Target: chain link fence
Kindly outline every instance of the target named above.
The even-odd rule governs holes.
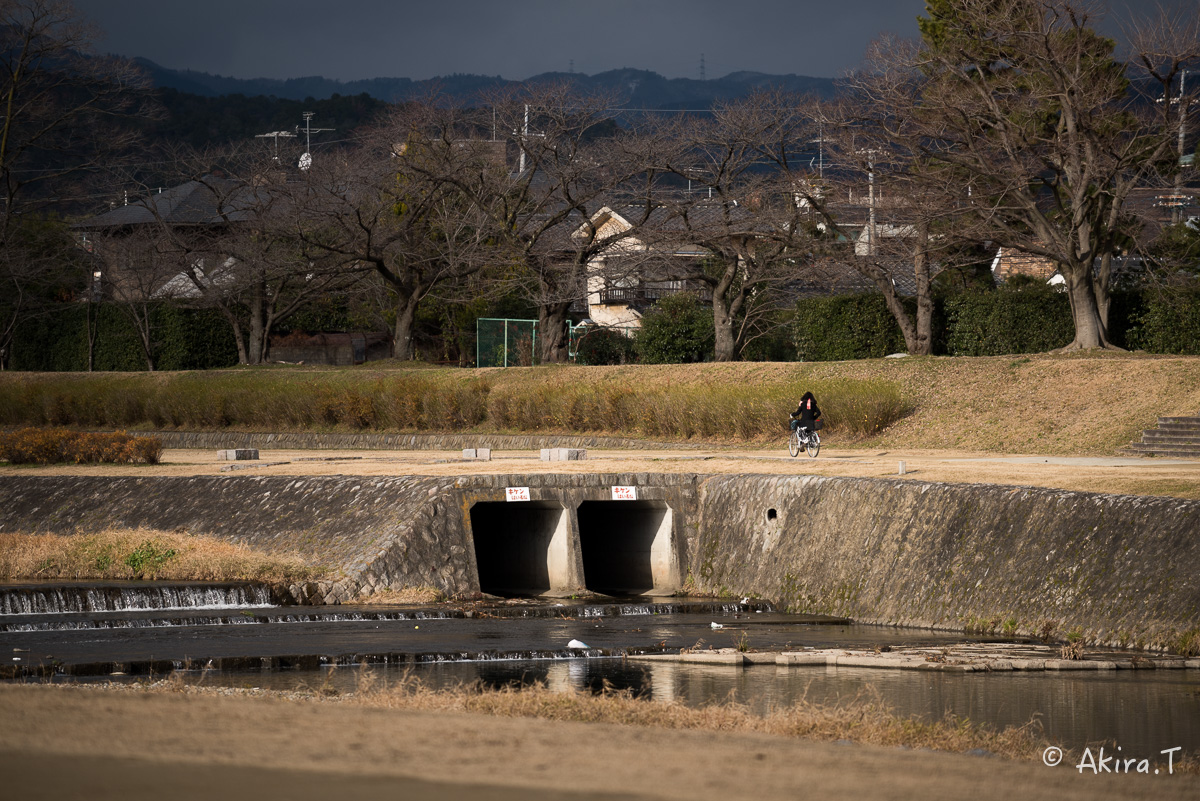
[[[477,322],[476,367],[495,367],[530,366],[540,363],[537,346],[537,320],[504,318],[479,318]]]

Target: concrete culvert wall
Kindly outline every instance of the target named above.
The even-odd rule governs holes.
[[[692,566],[701,588],[763,594],[792,611],[827,614],[880,623],[1032,633],[1044,630],[1059,639],[1077,627],[1091,639],[1118,645],[1174,645],[1188,640],[1195,649],[1200,626],[1200,502],[1162,497],[1121,496],[1025,487],[939,484],[886,479],[723,475],[704,481],[700,533]]]
[[[570,590],[570,528],[568,511],[562,504],[548,501],[536,501],[527,503],[481,502],[471,507],[470,519],[481,592],[499,595],[536,595]]]
[[[679,576],[672,539],[673,512],[663,501],[585,501],[578,506],[577,514],[584,575],[587,590],[610,594],[671,594],[679,587]]]

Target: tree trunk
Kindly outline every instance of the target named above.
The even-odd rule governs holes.
[[[267,347],[265,332],[265,319],[266,315],[263,307],[265,300],[265,289],[260,285],[256,285],[251,295],[249,326],[249,339],[247,353],[250,364],[257,365],[263,363]]]
[[[1111,296],[1108,290],[1112,267],[1113,254],[1107,251],[1101,258],[1101,267],[1094,283],[1094,288],[1100,321],[1107,341],[1109,320],[1109,313],[1111,305]]]
[[[568,316],[571,302],[558,302],[543,305],[539,309],[538,332],[538,350],[541,364],[566,363],[569,359],[569,339]]]
[[[393,357],[398,360],[409,360],[415,357],[413,342],[413,331],[419,299],[415,294],[409,295],[398,293],[395,307],[396,313],[392,345]]]
[[[733,316],[726,307],[725,298],[714,291],[712,304],[714,325],[714,359],[718,362],[726,362],[733,361],[736,356],[736,342],[733,323]]]
[[[930,355],[932,351],[932,312],[933,306],[927,264],[924,270],[924,282],[921,268],[917,266],[917,315],[915,321],[905,308],[889,275],[881,268],[872,262],[856,262],[856,268],[875,282],[884,298],[888,309],[901,331],[907,352],[911,355]],[[923,256],[917,255],[918,261]]]
[[[152,311],[147,307],[143,306],[139,315],[136,308],[132,309],[132,314],[136,324],[143,349],[148,372],[154,372],[156,368],[153,354],[151,317]]]
[[[1112,348],[1107,341],[1106,331],[1098,305],[1090,269],[1068,269],[1066,264],[1061,271],[1065,281],[1075,329],[1075,336],[1072,342],[1056,352],[1062,352],[1074,350]]]
[[[147,322],[147,326],[144,332],[142,332],[142,343],[148,371],[153,373],[156,369],[152,351],[152,346],[150,338],[150,332],[149,325]]]
[[[87,309],[86,323],[87,345],[87,372],[94,372],[94,361],[96,340],[98,335],[98,326],[99,314],[98,310],[94,309],[95,304],[90,301],[86,303]]]
[[[249,364],[247,349],[243,330],[235,312],[221,303],[220,309],[222,314],[230,325],[235,340],[238,356],[238,363],[242,365]]]
[[[714,360],[718,362],[731,362],[737,357],[737,340],[734,330],[734,317],[733,306],[739,300],[732,289],[739,264],[739,256],[724,258],[723,272],[712,285],[712,302],[714,329]],[[729,298],[730,294],[735,294],[734,298]]]

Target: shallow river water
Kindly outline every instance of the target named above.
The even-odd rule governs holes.
[[[367,669],[376,683],[417,679],[425,687],[543,683],[555,690],[622,688],[640,697],[699,705],[732,700],[762,712],[804,699],[825,704],[877,698],[900,715],[936,719],[949,714],[996,726],[1023,725],[1036,718],[1050,739],[1072,749],[1107,742],[1127,755],[1155,757],[1165,749],[1180,747],[1186,755],[1200,753],[1200,670],[957,673],[837,667],[724,666],[637,661],[629,656],[696,648],[740,646],[758,651],[954,644],[970,639],[943,632],[848,624],[777,613],[765,605],[678,599],[666,603],[578,601],[412,608],[350,607],[278,607],[250,589],[179,586],[150,597],[137,587],[94,586],[77,588],[24,585],[0,588],[0,649],[16,681],[142,680],[180,669],[186,681],[217,685],[289,689],[304,687],[354,691]],[[575,639],[588,647],[567,647]]]

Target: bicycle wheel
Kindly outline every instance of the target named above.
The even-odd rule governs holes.
[[[820,449],[820,439],[817,432],[814,431],[810,433],[806,447],[808,455],[813,458],[817,457]]]
[[[801,445],[799,439],[799,434],[797,430],[792,430],[789,437],[788,446],[789,454],[793,457],[797,457],[801,450]]]

